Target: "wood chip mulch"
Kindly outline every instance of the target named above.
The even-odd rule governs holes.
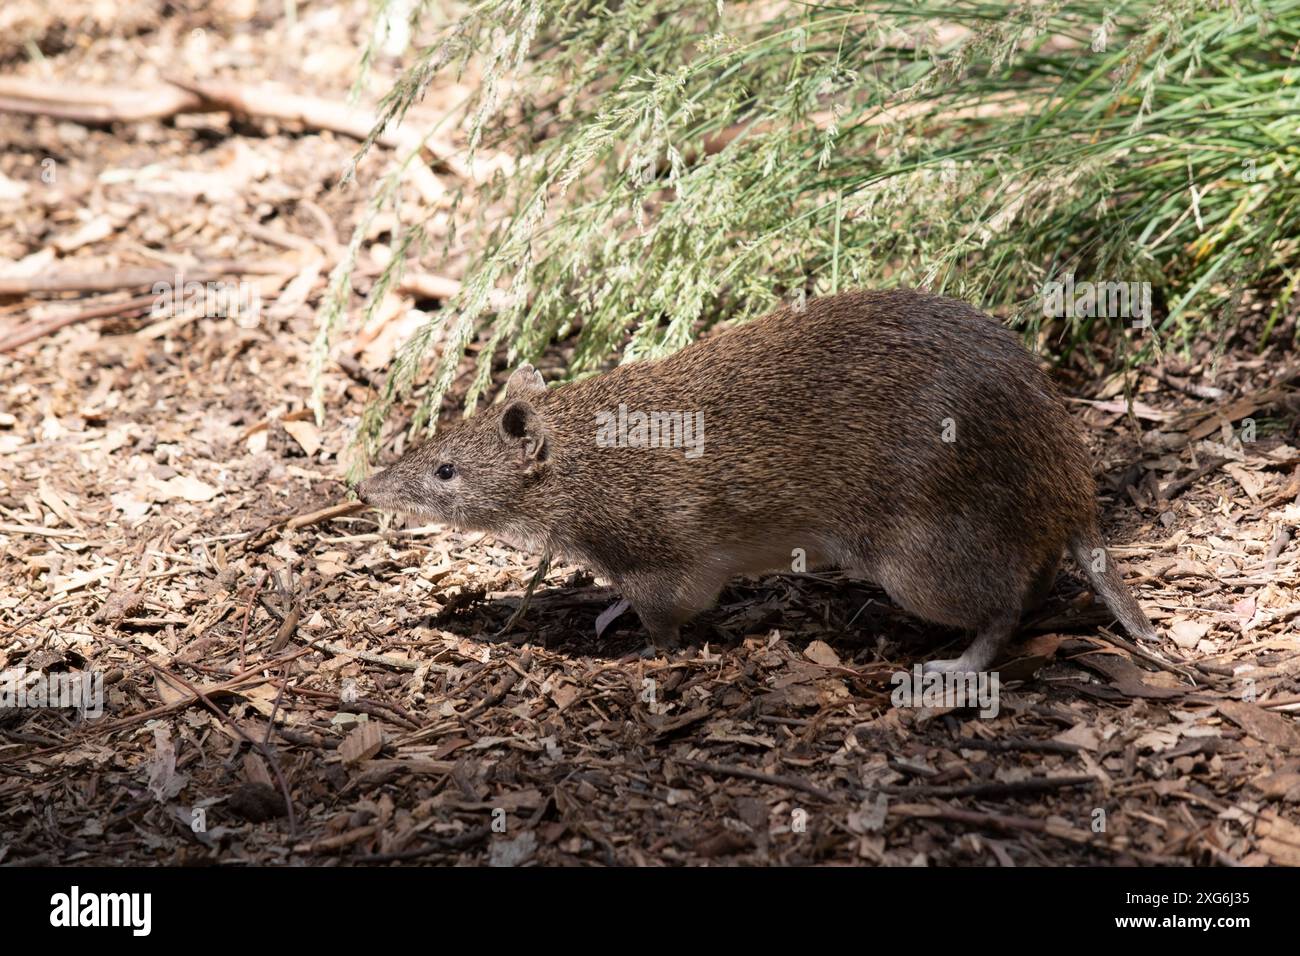
[[[0,254],[14,275],[80,275],[212,260],[285,263],[285,275],[265,277],[266,319],[249,329],[220,318],[159,319],[134,308],[49,329],[0,356],[0,680],[93,672],[105,682],[102,716],[52,709],[0,709],[0,864],[395,863],[522,865],[805,864],[1300,865],[1300,543],[1300,373],[1282,348],[1255,349],[1267,302],[1223,352],[1174,357],[1126,383],[1073,361],[1061,378],[1096,453],[1106,534],[1163,640],[1138,647],[1112,632],[1079,578],[1067,573],[1002,665],[997,715],[965,709],[896,707],[890,677],[964,639],[908,618],[868,583],[830,572],[736,581],[672,655],[650,656],[635,615],[623,614],[597,637],[596,620],[618,596],[576,567],[552,566],[513,624],[539,560],[483,537],[404,525],[370,511],[345,508],[340,455],[411,313],[426,308],[430,284],[410,286],[325,374],[328,416],[319,429],[308,412],[310,344],[336,238],[346,241],[390,155],[378,156],[351,192],[335,193],[323,171],[340,169],[356,146],[332,133],[215,113],[200,120],[85,126],[48,117],[0,114],[0,185],[29,184],[0,203]],[[255,48],[226,64],[243,79],[289,79],[294,50],[309,44],[337,73],[312,94],[344,97],[362,22],[307,18],[295,27],[266,23]],[[82,82],[124,82],[148,75],[149,30],[114,45],[62,49],[58,68]],[[92,290],[22,287],[0,296],[0,337],[105,300]],[[230,25],[187,12],[157,26],[174,45],[204,27],[210,44]],[[359,294],[394,240],[391,222],[367,236]],[[418,269],[454,280],[464,252],[422,254]],[[59,157],[58,194],[36,187],[45,156]],[[408,200],[433,211],[451,200],[414,184]],[[1292,314],[1271,331],[1275,344],[1295,335]]]

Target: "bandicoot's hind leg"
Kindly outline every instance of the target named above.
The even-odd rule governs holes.
[[[953,673],[962,673],[986,671],[996,659],[1017,629],[1020,616],[1019,610],[995,617],[979,629],[974,640],[959,658],[927,661],[923,666],[924,672]]]
[[[1053,588],[1061,560],[1061,549],[1057,549],[1052,556],[1040,563],[1030,583],[1019,611],[1015,613],[996,614],[977,631],[976,638],[959,659],[929,661],[924,665],[925,671],[962,673],[987,670],[1005,648],[1018,629],[1024,613],[1035,610],[1042,604]]]
[[[924,665],[926,672],[966,672],[987,670],[1014,634],[1033,583],[1049,574],[1042,556],[1024,552],[975,524],[934,533],[927,538],[887,542],[886,558],[868,569],[897,605],[924,620],[977,634],[974,640],[958,659],[930,661]],[[958,542],[970,542],[964,548]]]

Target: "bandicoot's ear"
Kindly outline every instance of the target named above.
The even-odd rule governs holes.
[[[515,400],[508,403],[503,411],[500,426],[500,434],[507,444],[519,448],[520,464],[529,469],[545,461],[548,455],[544,425],[532,405],[526,400]]]
[[[546,386],[540,373],[530,364],[525,363],[515,370],[509,378],[505,387],[505,395],[507,401],[518,398],[523,398],[546,391]]]

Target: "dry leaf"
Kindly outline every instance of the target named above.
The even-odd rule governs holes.
[[[160,703],[168,706],[188,699],[192,696],[189,690],[158,672],[154,673],[154,687]]]
[[[1300,750],[1300,728],[1287,718],[1245,701],[1226,700],[1218,703],[1218,711],[1252,737],[1271,746],[1288,749]]]
[[[61,253],[66,254],[82,247],[102,240],[112,235],[116,229],[116,225],[109,216],[99,216],[85,223],[74,231],[58,237],[53,240],[54,247]]]
[[[1134,741],[1134,745],[1138,751],[1150,751],[1154,753],[1159,753],[1169,749],[1176,745],[1180,736],[1179,728],[1174,725],[1170,725],[1164,729],[1152,729],[1141,735]]]
[[[581,694],[580,688],[568,683],[563,683],[550,692],[550,696],[558,710],[562,712],[570,706]]]
[[[811,661],[825,667],[837,667],[841,666],[840,658],[829,645],[816,639],[808,645],[803,652],[805,657]]]
[[[121,511],[126,518],[133,521],[143,517],[147,514],[152,506],[152,502],[142,500],[126,491],[110,495],[110,501],[117,510]]]
[[[1176,618],[1168,624],[1167,630],[1177,646],[1185,650],[1193,650],[1210,629],[1210,624],[1191,620],[1184,618]]]
[[[282,421],[282,426],[298,444],[308,457],[313,457],[320,448],[322,443],[320,437],[319,430],[313,422],[303,420],[301,421]]]
[[[1086,724],[1080,722],[1069,729],[1058,734],[1051,739],[1059,742],[1076,745],[1088,751],[1096,751],[1100,743],[1100,737],[1094,729]]]
[[[157,492],[155,496],[156,500],[165,501],[180,499],[193,502],[204,502],[212,500],[219,493],[217,489],[198,479],[185,476],[177,476],[161,482],[155,481],[154,486]]]

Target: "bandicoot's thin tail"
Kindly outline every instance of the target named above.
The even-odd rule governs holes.
[[[1094,590],[1131,636],[1149,640],[1157,638],[1155,628],[1124,582],[1122,575],[1108,553],[1098,530],[1094,527],[1080,532],[1072,539],[1069,546],[1071,555],[1088,578]]]

